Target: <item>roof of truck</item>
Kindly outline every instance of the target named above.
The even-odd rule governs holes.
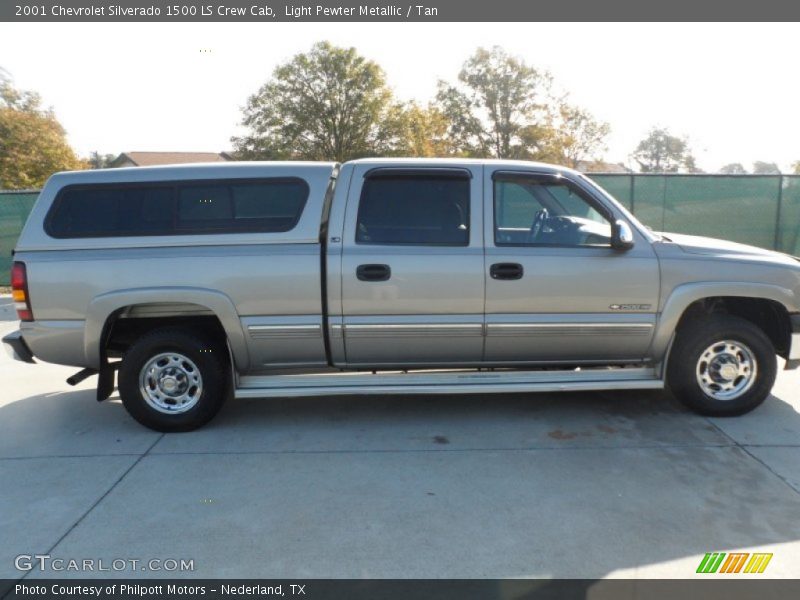
[[[253,178],[276,177],[329,178],[341,164],[334,162],[300,161],[231,161],[227,162],[202,163],[140,167],[112,168],[63,172],[57,173],[48,180],[45,190],[54,190],[68,185],[154,182],[224,178]],[[365,158],[348,161],[345,165],[422,167],[480,165],[495,166],[500,165],[504,168],[526,170],[534,169],[552,173],[576,172],[569,168],[540,162],[511,160],[456,158]]]
[[[383,164],[387,163],[436,165],[471,164],[517,166],[529,168],[533,167],[551,170],[572,170],[567,167],[540,162],[520,160],[477,158],[401,158],[387,157],[385,158],[368,158],[356,159],[348,162],[347,164]]]
[[[465,163],[472,164],[484,164],[517,162],[521,164],[546,166],[555,167],[556,165],[532,161],[524,161],[504,159],[453,157],[444,158],[428,157],[369,157],[347,161],[350,163],[379,163],[388,162],[411,163],[430,163],[453,164],[461,164]]]
[[[54,174],[46,184],[45,191],[52,191],[68,185],[179,181],[230,178],[234,179],[274,177],[329,178],[341,164],[336,162],[308,161],[232,161],[226,162],[116,168],[62,172]],[[457,158],[392,158],[363,158],[343,163],[348,166],[423,167],[450,167],[471,165],[501,166],[506,169],[535,170],[554,173],[577,172],[569,168],[540,162],[513,160]]]
[[[259,161],[202,163],[140,167],[113,168],[55,173],[48,182],[48,186],[86,183],[90,184],[105,183],[158,181],[219,178],[224,177],[244,178],[249,177],[257,178],[265,176],[265,171],[273,171],[275,176],[304,175],[318,174],[322,172],[331,173],[338,163],[332,162],[278,161],[264,162]]]
[[[331,173],[340,164],[335,162],[299,161],[230,161],[222,162],[117,168],[63,172],[53,175],[50,185],[56,185],[150,181],[183,180],[194,178],[201,179],[224,177],[263,177],[266,171],[272,171],[278,176],[319,174],[323,172]],[[491,165],[501,165],[508,168],[537,169],[556,172],[573,171],[565,167],[540,162],[492,159],[450,158],[365,158],[348,161],[346,165],[421,166]]]

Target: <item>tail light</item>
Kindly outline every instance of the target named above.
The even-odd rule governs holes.
[[[33,321],[33,315],[31,307],[28,286],[26,267],[24,263],[20,262],[14,262],[11,271],[11,279],[12,295],[18,316],[21,321]]]

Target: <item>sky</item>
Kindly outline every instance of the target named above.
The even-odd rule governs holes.
[[[479,46],[499,45],[537,68],[550,70],[560,88],[570,93],[572,100],[612,126],[604,159],[631,165],[630,153],[653,125],[687,137],[701,168],[711,172],[730,162],[741,162],[749,169],[755,160],[776,162],[785,170],[800,157],[800,80],[796,68],[800,24],[731,24],[371,23],[77,23],[1,23],[0,28],[0,66],[11,73],[16,87],[38,91],[68,132],[68,140],[82,157],[93,151],[113,155],[125,151],[221,151],[231,149],[230,137],[241,133],[241,107],[269,77],[274,67],[321,40],[352,47],[382,66],[397,98],[425,102],[434,96],[438,79],[454,80],[463,62]]]

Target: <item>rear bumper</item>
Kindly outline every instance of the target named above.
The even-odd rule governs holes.
[[[2,338],[3,345],[6,351],[12,359],[29,363],[35,363],[33,355],[31,351],[22,336],[21,331],[15,331]]]

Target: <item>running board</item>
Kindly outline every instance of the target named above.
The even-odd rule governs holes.
[[[663,389],[664,383],[653,368],[589,368],[577,370],[481,370],[390,372],[353,372],[319,374],[250,376],[241,377],[234,395],[238,398],[254,398],[367,394],[438,394],[540,392],[646,389]]]

